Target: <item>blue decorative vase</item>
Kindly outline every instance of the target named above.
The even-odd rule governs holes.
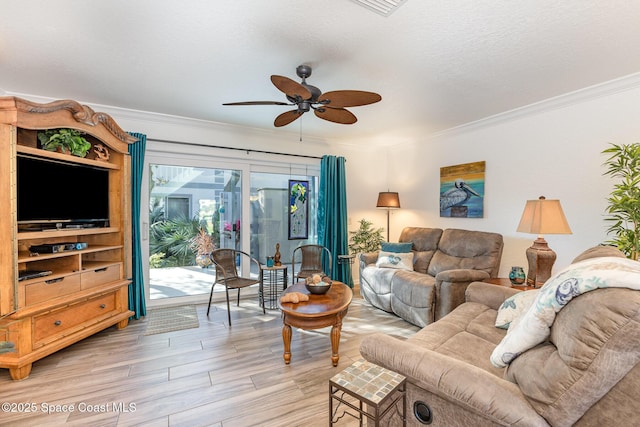
[[[511,272],[509,274],[509,278],[512,284],[515,285],[522,285],[525,281],[526,277],[523,268],[521,267],[516,266],[511,268]]]

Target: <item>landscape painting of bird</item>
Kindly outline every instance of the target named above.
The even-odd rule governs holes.
[[[463,179],[459,178],[455,180],[454,187],[453,188],[441,194],[440,199],[440,210],[443,211],[448,208],[455,206],[463,205],[472,196],[476,196],[480,197],[480,195],[468,185],[467,185]]]
[[[484,181],[484,162],[477,162],[441,168],[440,203],[440,217],[456,217],[479,218],[483,217]]]

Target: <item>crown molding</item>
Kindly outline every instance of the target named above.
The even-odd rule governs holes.
[[[103,112],[113,117],[117,120],[126,120],[160,124],[174,126],[182,126],[190,128],[198,128],[207,131],[218,131],[232,133],[242,133],[259,137],[266,137],[279,139],[283,139],[283,134],[290,136],[292,141],[296,140],[300,137],[297,133],[272,130],[225,123],[206,120],[131,109],[99,104],[83,101],[76,101],[82,104],[87,105],[97,111]],[[46,103],[57,101],[57,99],[35,95],[7,91],[3,91],[3,96],[13,96],[30,100],[34,102]],[[330,142],[326,139],[310,136],[304,136],[302,140],[306,143],[322,144],[325,145]],[[154,138],[151,134],[147,138]]]
[[[438,139],[442,137],[475,131],[510,121],[567,107],[640,87],[640,72],[601,83],[500,113],[454,127],[424,135],[419,141]],[[299,138],[298,134],[289,132],[285,134],[279,131],[244,126],[138,110],[129,109],[86,102],[80,102],[117,118],[143,122],[203,129],[204,130],[237,133],[243,133],[257,137],[280,138],[284,135],[291,136],[293,140]],[[0,89],[0,95],[21,97],[37,102],[52,102],[56,99],[40,96],[11,92]],[[381,147],[390,147],[416,143],[413,137],[410,142],[405,137],[403,140],[390,144],[372,144],[369,139],[368,144]],[[328,139],[309,136],[304,136],[304,143],[325,144],[332,143]],[[356,146],[360,143],[359,139],[352,140],[347,138],[333,140],[334,143],[347,146]]]
[[[440,137],[477,130],[492,126],[509,121],[555,110],[578,104],[599,98],[634,89],[640,87],[640,72],[639,72],[577,90],[514,109],[510,110],[431,134],[427,139],[436,139]]]

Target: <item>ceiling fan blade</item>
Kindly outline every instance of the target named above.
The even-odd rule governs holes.
[[[248,101],[246,102],[242,102],[224,103],[221,105],[226,106],[249,105],[294,105],[289,103],[274,101]]]
[[[299,110],[295,109],[294,110],[288,111],[277,116],[274,122],[274,127],[281,127],[289,124],[299,118],[303,113],[299,112]]]
[[[299,96],[304,100],[310,99],[312,96],[311,92],[299,83],[293,80],[283,76],[273,75],[272,74],[271,79],[272,83],[281,91],[290,97],[295,98]]]
[[[321,107],[314,110],[315,115],[320,118],[329,121],[341,124],[354,124],[357,120],[356,116],[349,111],[345,109],[341,108],[333,108]]]
[[[333,108],[341,108],[367,105],[381,101],[381,96],[376,93],[364,91],[350,90],[339,90],[337,91],[331,91],[323,94],[317,99],[322,102],[326,100],[330,101],[327,105]]]

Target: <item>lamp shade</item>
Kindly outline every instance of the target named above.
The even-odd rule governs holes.
[[[378,198],[376,207],[380,208],[393,209],[400,209],[400,204],[398,192],[380,192]]]
[[[546,234],[572,234],[572,233],[563,211],[559,200],[548,200],[542,195],[538,200],[527,200],[517,231],[522,232],[541,235]]]

